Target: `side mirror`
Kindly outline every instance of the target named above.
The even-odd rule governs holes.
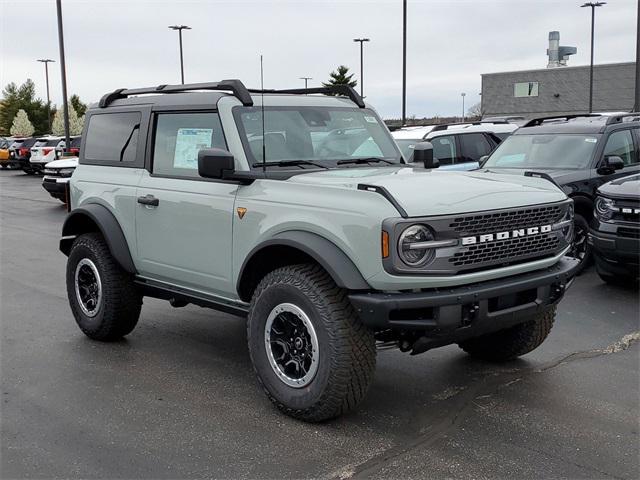
[[[198,151],[198,172],[201,177],[221,179],[228,175],[234,173],[235,165],[233,154],[225,150],[217,148],[211,148]]]
[[[434,158],[433,151],[433,145],[429,142],[421,142],[414,145],[413,163],[422,163],[425,169],[431,169],[439,167],[439,162],[437,158]]]
[[[479,167],[482,168],[488,159],[489,157],[489,155],[483,155],[485,156],[481,156],[479,160]]]
[[[610,169],[615,171],[624,168],[624,162],[622,158],[618,156],[606,156],[604,162],[604,166]]]

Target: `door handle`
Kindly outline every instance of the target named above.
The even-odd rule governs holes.
[[[137,200],[138,203],[149,206],[158,206],[159,204],[159,199],[154,196],[150,194],[147,195],[138,197]]]

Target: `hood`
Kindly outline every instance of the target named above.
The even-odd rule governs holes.
[[[287,180],[294,183],[320,185],[329,187],[357,189],[359,184],[384,187],[407,213],[411,217],[418,216],[445,215],[524,206],[561,201],[567,198],[558,188],[548,181],[542,179],[511,175],[489,174],[477,171],[469,172],[440,171],[406,167],[382,167],[380,168],[359,168],[337,169],[296,175]]]
[[[640,198],[640,174],[636,174],[614,180],[603,185],[598,190],[598,192],[605,196],[620,197],[630,197],[636,199]]]
[[[64,168],[74,168],[78,166],[78,157],[68,157],[66,158],[49,162],[45,166],[45,168],[59,169]]]

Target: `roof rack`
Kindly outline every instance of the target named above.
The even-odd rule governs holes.
[[[285,89],[266,89],[262,90],[258,89],[249,89],[249,92],[254,93],[260,93],[271,94],[275,93],[280,94],[326,94],[324,95],[333,94],[339,94],[347,97],[352,101],[360,108],[365,108],[365,104],[363,99],[350,85],[334,85],[328,86],[307,88]]]
[[[175,85],[160,85],[155,87],[151,87],[134,89],[118,89],[110,93],[106,94],[100,99],[99,108],[105,108],[115,100],[134,95],[172,93],[177,93],[198,90],[230,91],[246,106],[253,106],[253,101],[249,92],[242,82],[236,79],[230,79],[217,82],[211,82],[187,84]]]
[[[230,79],[217,82],[211,82],[175,85],[159,85],[154,87],[150,87],[133,89],[126,89],[122,88],[106,94],[99,100],[99,107],[104,108],[108,106],[116,100],[135,95],[152,94],[160,94],[177,93],[200,90],[223,91],[231,91],[235,97],[239,99],[244,106],[253,106],[253,100],[250,93],[271,93],[294,94],[312,94],[316,93],[329,94],[338,94],[343,95],[349,98],[361,108],[366,107],[362,98],[352,87],[345,85],[337,85],[326,87],[318,87],[303,89],[265,90],[251,89],[250,91],[240,80],[234,79]]]
[[[441,124],[436,125],[432,130],[432,132],[446,130],[450,127],[463,126],[474,126],[490,124],[510,124],[510,122],[503,120],[497,120],[493,121],[483,121],[461,122],[457,122]]]
[[[635,121],[640,121],[640,112],[627,112],[629,113],[618,114],[609,116],[606,123],[607,125],[619,123],[623,123]]]
[[[524,124],[521,128],[536,126],[540,125],[546,121],[553,120],[568,120],[576,118],[603,117],[601,114],[587,113],[583,113],[581,114],[574,114],[560,115],[541,117],[535,118],[531,120]]]

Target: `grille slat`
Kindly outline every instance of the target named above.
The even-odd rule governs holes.
[[[537,257],[552,253],[558,248],[560,239],[555,235],[551,234],[541,234],[532,236],[515,238],[487,243],[476,244],[468,246],[466,250],[455,254],[448,261],[457,267],[468,267],[491,262],[492,263],[502,261],[509,262],[520,257]]]
[[[449,225],[451,229],[460,234],[469,235],[473,235],[503,231],[530,226],[535,226],[555,223],[560,220],[563,214],[563,207],[558,205],[526,208],[496,213],[472,215],[461,217],[456,217]]]

